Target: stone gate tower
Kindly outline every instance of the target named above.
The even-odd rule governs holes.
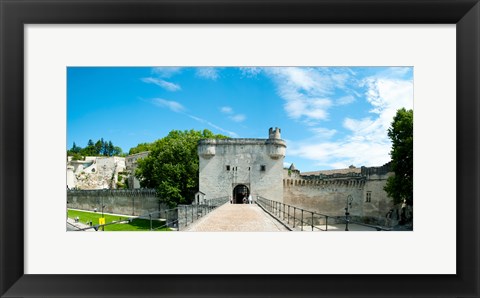
[[[200,140],[198,144],[199,164],[199,190],[206,195],[205,199],[213,199],[223,197],[232,197],[235,203],[241,203],[243,198],[251,194],[254,198],[258,195],[268,199],[283,202],[283,164],[286,148],[286,142],[281,139],[281,130],[277,128],[269,128],[269,139],[253,139],[249,138],[237,139],[208,139]]]

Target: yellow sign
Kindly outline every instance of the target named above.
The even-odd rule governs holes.
[[[105,218],[99,218],[99,225],[104,225],[105,223]]]

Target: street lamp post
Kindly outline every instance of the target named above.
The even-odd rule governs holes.
[[[353,197],[350,195],[348,195],[346,201],[345,214],[346,224],[345,231],[349,231],[348,226],[349,221],[349,217],[350,213],[349,212],[349,208],[351,208],[352,200],[353,202]]]

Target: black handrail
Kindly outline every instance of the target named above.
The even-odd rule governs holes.
[[[293,229],[300,229],[300,231],[304,231],[304,226],[310,226],[312,231],[317,230],[324,231],[328,231],[328,218],[330,216],[316,212],[309,211],[295,206],[279,202],[266,199],[262,197],[258,196],[257,199],[257,204],[277,218],[284,222],[286,218],[286,224],[291,225]],[[304,217],[304,213],[310,214],[308,216]],[[324,224],[320,222],[323,220]]]
[[[276,201],[271,200],[258,196],[257,197],[257,204],[274,216],[286,224],[291,225],[293,229],[303,231],[304,231],[304,227],[310,226],[311,230],[328,231],[329,218],[331,223],[339,221],[346,224],[355,224],[371,228],[377,231],[389,231],[391,229],[376,225],[372,225],[359,222],[339,216],[333,216],[319,213]],[[291,208],[293,209],[293,213],[291,213]],[[285,215],[287,219],[285,223]]]

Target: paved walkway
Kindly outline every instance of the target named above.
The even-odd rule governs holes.
[[[208,232],[212,231],[225,232],[268,232],[289,231],[284,226],[265,212],[256,204],[228,204],[228,203],[219,207],[207,215],[186,228],[182,231],[203,231]]]
[[[67,219],[67,231],[77,231],[81,229],[85,229],[91,227],[87,225],[79,222],[75,222],[74,219],[68,218]],[[92,228],[93,229],[88,229],[83,231],[93,232],[96,230]]]

